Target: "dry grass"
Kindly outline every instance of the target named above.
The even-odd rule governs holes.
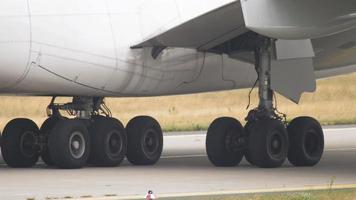
[[[233,91],[166,97],[134,98],[107,99],[107,104],[111,108],[113,115],[121,120],[125,124],[133,117],[137,115],[151,115],[157,119],[165,130],[190,130],[205,129],[211,121],[220,116],[234,116],[242,121],[247,114],[246,108],[247,104],[248,90]],[[356,122],[356,73],[350,75],[337,77],[318,81],[318,89],[316,93],[303,95],[300,105],[296,105],[282,97],[278,96],[278,109],[288,115],[288,120],[297,116],[306,115],[312,116],[318,119],[324,124],[344,124]],[[1,129],[10,119],[17,117],[27,117],[33,119],[39,124],[46,118],[45,109],[51,98],[39,97],[0,97],[0,125]],[[256,90],[253,94],[252,103],[253,107],[257,105]]]
[[[219,200],[356,200],[356,190],[348,189],[344,190],[331,190],[315,191],[307,192],[309,191],[301,192],[278,193],[262,194],[257,194],[253,195],[253,194],[240,195],[212,196],[208,197],[208,196],[195,197],[173,198],[162,198],[160,199],[172,200],[170,199],[181,200]]]

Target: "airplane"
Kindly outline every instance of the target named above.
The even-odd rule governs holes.
[[[324,134],[319,122],[311,117],[299,117],[287,123],[284,116],[277,111],[274,101],[276,92],[298,104],[302,93],[316,91],[316,79],[356,72],[356,5],[354,0],[257,0],[134,0],[126,1],[104,0],[0,0],[0,93],[4,95],[53,97],[47,108],[48,117],[40,128],[30,119],[19,118],[11,120],[4,128],[1,140],[2,155],[8,166],[15,168],[28,168],[34,166],[40,158],[49,166],[67,169],[81,168],[88,164],[101,167],[112,167],[120,165],[125,157],[134,165],[154,165],[160,159],[163,145],[162,131],[159,122],[150,116],[139,116],[134,118],[124,127],[120,121],[112,117],[110,110],[105,104],[105,97],[140,97],[187,94],[258,87],[259,105],[248,113],[246,126],[233,117],[221,117],[212,122],[207,132],[206,149],[209,160],[217,167],[237,166],[244,157],[252,165],[263,168],[279,168],[287,159],[295,166],[314,166],[319,163],[324,151]],[[56,97],[73,97],[71,102],[56,104]],[[67,118],[62,112],[67,112],[71,117]]]

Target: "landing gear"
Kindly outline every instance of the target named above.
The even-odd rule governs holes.
[[[111,117],[111,112],[104,103],[103,98],[95,97],[74,97],[72,102],[61,104],[55,104],[55,97],[53,97],[51,102],[47,108],[47,113],[49,117],[42,125],[40,130],[34,122],[28,119],[16,119],[11,121],[6,125],[1,139],[2,151],[5,162],[11,167],[31,167],[37,163],[39,156],[47,166],[53,166],[65,169],[76,169],[81,168],[88,164],[99,167],[112,167],[120,165],[126,156],[131,163],[137,165],[153,165],[159,160],[162,152],[163,144],[163,136],[161,128],[158,122],[153,118],[146,116],[140,116],[133,119],[129,122],[126,129],[120,121]],[[60,111],[67,111],[72,118],[70,119],[61,115]]]
[[[324,141],[322,129],[319,123],[314,119],[307,117],[298,118],[294,120],[286,127],[285,116],[280,116],[273,104],[274,91],[271,88],[271,61],[274,54],[273,41],[266,38],[261,38],[260,42],[256,42],[255,57],[256,70],[258,74],[259,101],[259,105],[256,109],[251,110],[246,118],[247,123],[243,130],[239,125],[239,122],[230,118],[219,118],[212,123],[207,134],[206,147],[209,159],[215,166],[235,166],[241,161],[243,153],[249,163],[258,167],[267,168],[273,168],[280,167],[287,158],[294,166],[311,166],[315,165],[320,161],[323,151],[324,145]]]
[[[119,165],[123,160],[126,154],[127,148],[127,138],[125,130],[123,126],[119,120],[112,118],[110,112],[105,105],[102,98],[75,97],[71,103],[63,104],[55,104],[53,99],[49,107],[52,112],[52,117],[49,118],[44,125],[44,130],[50,130],[47,137],[48,142],[44,150],[48,149],[49,154],[43,157],[51,160],[57,167],[68,169],[74,169],[83,167],[88,163],[96,166],[105,167],[110,167]],[[59,110],[65,110],[71,115],[76,117],[73,119],[67,119],[59,115]],[[104,114],[105,116],[99,115]]]
[[[126,128],[128,139],[128,145],[127,158],[132,164],[137,165],[152,165],[156,163],[160,158],[162,152],[163,146],[163,136],[161,128],[159,124],[156,120],[151,117],[145,116],[140,116],[133,119],[127,124]]]
[[[275,109],[273,106],[273,99],[274,93],[271,89],[271,83],[270,76],[271,66],[270,62],[272,54],[271,40],[265,40],[262,46],[255,50],[256,60],[256,69],[258,74],[259,96],[260,102],[258,107],[250,111],[246,119],[247,123],[245,130],[248,136],[248,145],[246,153],[247,160],[253,165],[264,168],[273,168],[281,166],[287,158],[289,144],[287,131],[285,125],[282,121],[282,117],[276,114]]]
[[[7,164],[11,167],[18,168],[23,168],[32,167],[38,161],[39,157],[38,138],[39,130],[36,124],[32,121],[28,119],[14,119],[8,123],[5,127],[2,138],[2,154],[3,158]]]

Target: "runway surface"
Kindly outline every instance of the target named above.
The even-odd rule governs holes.
[[[308,186],[335,184],[356,184],[356,127],[346,126],[344,127],[329,127],[325,129],[326,151],[322,160],[318,166],[310,168],[296,168],[287,163],[281,168],[275,169],[261,169],[250,166],[244,161],[239,167],[227,168],[217,168],[212,166],[207,159],[205,151],[205,136],[204,132],[185,133],[181,135],[167,133],[164,139],[164,150],[163,157],[157,165],[146,167],[133,166],[126,162],[118,168],[97,168],[89,167],[77,170],[65,170],[46,168],[42,163],[31,169],[11,169],[2,164],[0,166],[0,198],[5,200],[34,198],[36,199],[74,197],[94,197],[117,196],[144,195],[148,189],[154,190],[156,194],[170,194],[200,192],[229,191],[277,188],[299,187]]]

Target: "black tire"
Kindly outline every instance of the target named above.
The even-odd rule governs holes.
[[[126,155],[127,149],[127,137],[125,129],[121,122],[119,120],[112,118],[100,116],[94,116],[93,121],[90,127],[91,143],[91,150],[89,158],[88,163],[92,164],[96,166],[105,167],[112,167],[117,166],[121,164]]]
[[[19,118],[21,119],[15,119],[11,121],[5,126],[4,131],[2,137],[2,155],[4,160],[8,166],[15,168],[26,168],[34,166],[37,162],[39,158],[38,138],[39,130],[38,126],[31,120],[25,119]]]
[[[126,127],[126,130],[128,139],[128,143],[127,158],[129,162],[135,165],[152,165],[158,162],[159,158],[160,159],[163,147],[163,134],[160,126],[158,122],[154,118],[147,116],[138,116],[129,121]]]
[[[75,169],[82,168],[86,163],[89,156],[90,150],[90,136],[85,124],[84,120],[72,119],[65,119],[58,121],[52,130],[49,136],[49,149],[52,160],[58,168],[69,169]]]
[[[253,164],[250,157],[248,147],[246,150],[245,148],[244,155],[245,159],[249,164],[253,165]],[[249,122],[247,122],[244,128],[245,134],[246,137],[249,138],[250,128],[250,124],[253,124]]]
[[[288,160],[295,166],[314,166],[319,163],[322,157],[324,149],[324,136],[322,128],[319,122],[313,118],[309,117],[300,117],[295,119],[289,124],[287,128],[289,136],[290,142],[288,157]]]
[[[288,152],[288,137],[286,129],[282,122],[278,120],[270,119],[262,119],[254,122],[250,125],[249,142],[248,149],[249,159],[252,164],[258,167],[265,168],[274,168],[279,167],[283,164],[286,159]]]
[[[40,134],[42,138],[44,138],[45,145],[41,152],[40,156],[44,163],[48,166],[53,166],[55,165],[51,158],[48,146],[48,139],[50,134],[52,130],[56,124],[61,119],[58,117],[48,117],[43,123],[40,129]]]
[[[241,161],[243,157],[244,153],[243,146],[239,146],[238,142],[240,138],[244,136],[244,131],[243,127],[239,121],[233,118],[224,117],[214,120],[208,129],[206,141],[206,150],[208,157],[212,164],[219,167],[224,167],[237,166]]]

